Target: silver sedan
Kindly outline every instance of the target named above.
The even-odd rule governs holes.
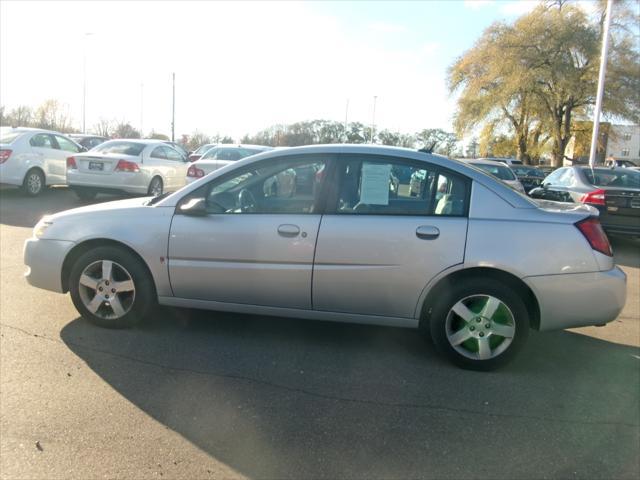
[[[416,328],[433,341],[438,350],[458,366],[485,371],[506,363],[522,347],[530,329],[545,330],[604,324],[615,319],[625,304],[626,276],[614,263],[609,243],[599,224],[596,210],[588,206],[534,201],[506,186],[495,177],[457,161],[412,150],[373,146],[331,145],[274,150],[240,160],[165,197],[123,200],[75,209],[42,218],[25,246],[26,278],[32,285],[61,293],[70,292],[74,304],[84,318],[103,327],[130,327],[143,318],[154,304],[322,320],[365,323]],[[409,186],[412,178],[424,183],[418,188]]]

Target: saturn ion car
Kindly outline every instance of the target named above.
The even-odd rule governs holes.
[[[537,201],[520,194],[491,175],[456,160],[412,150],[377,146],[333,145],[272,150],[240,160],[164,197],[124,200],[78,208],[42,218],[25,246],[26,279],[34,286],[61,293],[70,292],[75,307],[86,320],[105,327],[130,327],[146,316],[154,304],[275,316],[417,328],[432,340],[439,351],[460,367],[483,370],[495,368],[511,359],[525,342],[530,329],[543,331],[604,324],[615,319],[626,303],[626,275],[614,265],[610,244],[599,223],[597,210],[587,205]],[[278,187],[279,178],[306,179],[310,175],[282,173],[314,171],[312,188]],[[425,185],[413,196],[408,179],[420,171]]]

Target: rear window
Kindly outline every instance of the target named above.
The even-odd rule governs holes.
[[[216,145],[213,144],[207,144],[199,147],[193,152],[194,154],[201,155],[205,153],[205,152]]]
[[[94,152],[104,154],[118,154],[135,156],[139,156],[146,145],[142,143],[117,141],[109,141],[99,145],[92,150]]]
[[[511,169],[519,176],[524,176],[544,178],[546,176],[543,172],[536,169],[525,167],[527,166],[512,166]]]
[[[516,180],[515,174],[513,172],[509,167],[500,165],[478,164],[472,164],[476,167],[479,168],[488,173],[502,180],[506,180],[510,181],[512,180]]]
[[[605,169],[585,169],[583,171],[590,184],[600,187],[640,188],[640,172],[632,170],[626,170],[622,171]]]
[[[0,134],[0,143],[6,144],[10,144],[14,141],[21,135],[24,133],[22,132],[4,132]]]

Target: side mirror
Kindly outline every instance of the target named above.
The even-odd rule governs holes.
[[[191,216],[207,216],[206,202],[204,198],[193,198],[187,202],[179,205],[178,210],[180,214]]]
[[[80,152],[87,152],[89,149],[88,148],[84,146],[80,146]]]
[[[541,185],[543,189],[547,190],[549,188],[550,184],[551,183],[543,182],[545,183],[541,183],[543,184]]]

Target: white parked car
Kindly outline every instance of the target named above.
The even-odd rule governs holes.
[[[542,331],[603,324],[616,319],[626,301],[626,276],[614,263],[611,248],[598,220],[598,210],[587,205],[538,201],[522,195],[494,177],[465,163],[418,151],[367,145],[326,145],[274,150],[249,157],[205,177],[166,197],[124,200],[82,207],[42,218],[25,244],[26,280],[34,286],[58,292],[70,292],[73,303],[84,318],[98,325],[114,328],[131,326],[149,313],[153,304],[279,316],[420,328],[446,357],[464,368],[487,370],[505,363],[522,347],[531,328]],[[424,170],[421,194],[412,197],[409,187],[412,172]]]
[[[470,159],[465,162],[476,167],[498,178],[508,185],[525,195],[526,192],[522,184],[518,179],[515,173],[507,164],[502,162],[484,159]]]
[[[29,128],[12,128],[3,130],[0,134],[0,184],[11,185],[21,187],[27,195],[38,196],[47,185],[66,185],[66,159],[71,155],[83,152],[84,148],[59,132]]]
[[[214,147],[207,150],[202,157],[192,163],[187,172],[187,184],[202,177],[213,171],[235,162],[243,158],[272,149],[272,147],[255,145],[236,145],[227,144]]]
[[[70,156],[66,161],[67,184],[83,199],[93,198],[98,192],[123,192],[135,194],[159,196],[165,191],[174,191],[185,185],[185,178],[188,167],[187,157],[171,146],[159,140],[127,140],[122,139],[104,142],[86,153]]]

